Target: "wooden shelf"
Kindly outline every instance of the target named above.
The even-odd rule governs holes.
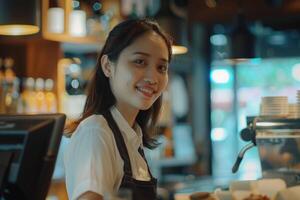
[[[72,10],[71,5],[71,0],[59,0],[60,4],[59,4],[64,10],[64,33],[52,33],[47,30],[47,24],[48,20],[47,18],[47,14],[49,7],[49,0],[42,0],[42,30],[41,30],[43,38],[47,40],[55,41],[65,43],[86,44],[96,44],[103,43],[105,38],[103,35],[95,36],[89,36],[79,37],[73,36],[69,34],[69,15]]]
[[[46,32],[43,32],[43,36],[45,39],[60,42],[72,43],[83,44],[99,44],[104,42],[104,38],[96,37],[95,36],[79,37],[72,36],[68,34],[64,33],[62,34],[58,34]]]

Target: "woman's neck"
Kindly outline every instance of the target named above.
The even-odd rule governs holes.
[[[118,110],[122,115],[131,127],[133,127],[135,122],[136,117],[139,111],[138,109],[135,109],[124,106],[122,106],[118,104],[116,104],[116,107]]]

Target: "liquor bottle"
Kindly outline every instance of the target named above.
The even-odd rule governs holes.
[[[18,109],[19,101],[19,87],[20,83],[19,79],[15,77],[13,80],[13,82],[8,82],[9,85],[5,94],[5,113],[10,114],[16,114]]]
[[[45,84],[44,79],[40,78],[37,78],[35,84],[35,101],[38,113],[46,113],[47,110],[46,101],[44,90]]]
[[[11,58],[5,58],[4,61],[4,77],[5,81],[12,84],[14,80],[16,77],[15,72],[13,70],[14,60]]]
[[[45,84],[45,94],[47,110],[48,113],[56,113],[57,111],[57,99],[55,93],[54,94],[53,89],[54,83],[52,79],[46,79]]]
[[[30,114],[37,113],[37,107],[35,101],[35,97],[36,95],[34,90],[35,82],[35,80],[31,77],[27,77],[29,78],[24,78],[23,85],[23,91],[21,95],[22,107],[23,108],[22,111],[23,113]]]
[[[14,113],[14,108],[11,108],[13,103],[13,92],[15,88],[14,87],[14,81],[16,78],[15,74],[13,70],[14,60],[11,58],[4,58],[2,62],[3,62],[3,73],[2,84],[2,112],[5,113]]]

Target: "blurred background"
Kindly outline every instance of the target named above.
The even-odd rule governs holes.
[[[186,190],[211,190],[218,186],[223,186],[233,179],[256,179],[261,177],[261,167],[257,149],[253,148],[246,154],[237,174],[232,174],[231,170],[239,151],[246,143],[240,139],[239,133],[246,125],[246,117],[259,115],[261,96],[287,96],[289,104],[297,104],[297,91],[300,87],[300,1],[292,0],[106,0],[1,0],[0,8],[0,113],[50,113],[61,112],[67,115],[68,120],[76,119],[82,111],[86,96],[86,87],[100,51],[107,35],[113,26],[125,19],[148,17],[155,20],[174,38],[173,57],[170,69],[168,90],[164,93],[164,109],[159,122],[159,140],[162,144],[155,151],[146,151],[152,171],[159,180],[160,187],[166,191],[168,198],[172,199],[172,194]],[[52,200],[67,199],[65,191],[62,157],[64,147],[69,139],[63,138],[48,198]]]

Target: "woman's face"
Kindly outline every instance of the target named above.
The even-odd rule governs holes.
[[[149,109],[166,88],[168,80],[168,49],[165,42],[161,36],[154,32],[147,32],[139,37],[130,45],[121,52],[117,61],[111,64],[111,70],[110,83],[112,91],[117,101],[117,107],[129,109],[144,110]]]

